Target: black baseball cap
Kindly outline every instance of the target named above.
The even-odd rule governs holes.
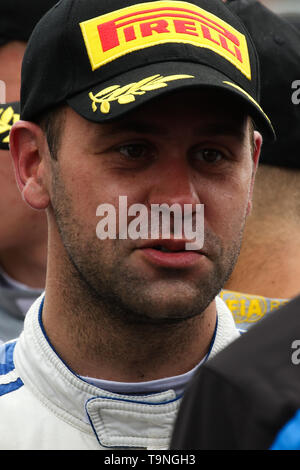
[[[0,46],[8,42],[17,40],[27,42],[34,27],[39,20],[58,0],[1,0],[0,5]]]
[[[10,102],[12,103],[0,104],[0,150],[9,150],[9,136],[10,130],[14,123],[16,123],[20,118],[20,102]]]
[[[260,78],[258,57],[251,38],[241,21],[219,0],[164,1],[104,0],[61,0],[39,22],[32,34],[23,60],[21,95],[21,119],[34,121],[46,111],[65,102],[83,117],[91,121],[102,123],[115,119],[156,97],[178,90],[201,86],[215,90],[222,90],[234,99],[240,100],[241,106],[245,106],[258,128],[267,138],[274,139],[274,132],[270,121],[260,106]]]
[[[297,14],[291,21],[273,12],[256,0],[228,0],[228,8],[240,17],[251,35],[260,59],[261,69],[261,105],[271,120],[275,130],[277,138],[276,143],[264,142],[260,158],[260,163],[292,168],[300,168],[300,158],[299,154],[300,142],[300,104],[291,98],[297,91],[292,85],[299,87],[300,73],[300,31],[296,27]]]

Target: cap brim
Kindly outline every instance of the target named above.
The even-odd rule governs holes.
[[[240,99],[254,121],[257,128],[267,140],[275,141],[275,132],[269,119],[255,99],[243,89],[225,75],[210,67],[201,64],[185,62],[163,62],[143,66],[97,85],[68,99],[67,102],[73,110],[86,119],[93,122],[105,123],[118,118],[157,97],[176,91],[198,87],[202,87],[221,90],[228,94]]]
[[[9,135],[12,125],[20,119],[20,102],[12,102],[4,104],[0,104],[0,150],[9,150]]]

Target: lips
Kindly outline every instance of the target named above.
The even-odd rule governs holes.
[[[197,263],[205,255],[200,251],[189,251],[185,249],[186,244],[189,241],[183,240],[158,240],[142,245],[139,249],[147,261],[154,265],[161,267],[177,269],[191,267]]]

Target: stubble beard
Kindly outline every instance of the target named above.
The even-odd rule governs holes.
[[[235,241],[225,250],[217,237],[210,232],[205,232],[205,241],[214,246],[214,255],[211,261],[212,268],[206,277],[188,283],[180,280],[178,274],[169,279],[164,276],[164,280],[156,284],[157,288],[153,289],[153,282],[142,278],[141,273],[137,274],[125,263],[120,262],[124,256],[122,249],[123,240],[107,240],[110,251],[106,250],[106,241],[101,241],[97,239],[95,230],[91,232],[91,236],[83,237],[87,232],[86,228],[80,225],[78,218],[74,214],[72,199],[68,193],[57,170],[53,179],[53,194],[52,207],[57,227],[69,264],[63,274],[70,289],[67,293],[73,306],[72,310],[82,325],[88,325],[98,327],[102,320],[108,319],[122,326],[135,325],[175,325],[202,314],[220,291],[232,273],[239,253],[244,225]],[[116,251],[111,251],[112,245]]]

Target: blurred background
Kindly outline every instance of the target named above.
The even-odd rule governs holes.
[[[300,0],[261,0],[261,2],[269,8],[278,13],[296,13],[300,14]]]
[[[281,15],[287,20],[300,30],[300,0],[260,0],[265,6],[272,10],[276,13]]]

